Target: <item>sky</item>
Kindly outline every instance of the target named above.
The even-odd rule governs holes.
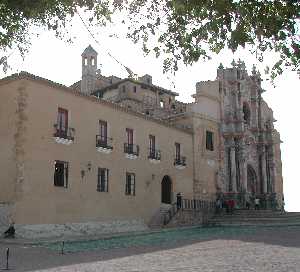
[[[246,64],[249,74],[254,63],[262,72],[264,67],[247,50],[240,50],[234,54],[230,50],[214,56],[210,61],[201,61],[191,66],[181,65],[175,76],[171,74],[163,74],[162,59],[156,59],[154,55],[144,56],[140,46],[134,44],[124,37],[125,30],[117,25],[99,29],[93,29],[99,44],[95,42],[84,27],[79,18],[75,18],[70,33],[75,36],[71,44],[56,38],[54,33],[44,30],[38,30],[39,36],[32,38],[32,45],[24,60],[15,50],[9,59],[10,68],[6,75],[0,71],[1,78],[16,72],[25,71],[68,86],[81,79],[81,53],[90,43],[98,53],[98,65],[103,75],[115,75],[122,78],[127,77],[126,70],[106,53],[109,52],[122,63],[128,67],[139,76],[146,74],[152,75],[154,84],[179,93],[178,100],[185,102],[193,102],[191,96],[195,91],[195,82],[215,79],[217,68],[221,61],[225,67],[229,67],[233,59],[241,58]],[[275,127],[281,134],[282,163],[284,186],[285,202],[287,211],[300,211],[300,187],[298,167],[300,152],[299,138],[300,130],[299,126],[300,110],[299,102],[300,98],[299,77],[295,72],[287,71],[275,80],[275,87],[265,80],[262,84],[263,88],[267,90],[262,96],[273,110],[276,121]],[[272,63],[274,56],[270,54],[265,57],[267,63]],[[111,33],[119,33],[119,38],[111,37]]]

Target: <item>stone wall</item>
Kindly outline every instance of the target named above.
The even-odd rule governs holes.
[[[12,209],[12,205],[7,203],[0,203],[0,233],[2,234],[8,227],[11,222]]]
[[[89,238],[93,237],[108,234],[133,232],[149,230],[147,226],[143,220],[132,220],[121,220],[107,221],[95,222],[77,223],[55,224],[48,224],[26,225],[15,225],[17,238],[34,239],[61,238],[69,238],[84,237]]]
[[[177,212],[177,213],[168,224],[167,226],[170,227],[190,226],[204,225],[207,224],[209,218],[211,218],[214,214],[212,210],[203,211],[187,210],[181,210]]]

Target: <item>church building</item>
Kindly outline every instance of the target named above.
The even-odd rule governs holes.
[[[233,62],[231,68],[224,68],[221,64],[217,71],[217,77],[214,81],[197,82],[193,103],[184,103],[177,100],[177,93],[153,84],[151,75],[147,74],[139,78],[123,78],[102,75],[97,68],[97,52],[89,45],[82,54],[82,79],[69,87],[26,72],[17,73],[0,80],[0,164],[2,170],[0,174],[0,228],[12,222],[20,226],[27,226],[99,223],[104,224],[112,231],[138,230],[148,225],[163,205],[176,202],[176,194],[180,192],[184,199],[213,201],[220,197],[234,197],[242,208],[245,195],[254,195],[261,198],[267,207],[269,201],[280,203],[283,197],[280,145],[280,134],[274,127],[273,111],[263,99],[260,74],[254,69],[249,75],[242,61]]]

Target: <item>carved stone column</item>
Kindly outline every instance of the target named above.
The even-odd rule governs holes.
[[[263,193],[267,193],[267,180],[266,163],[266,152],[265,147],[262,152],[261,160],[262,166],[261,165],[262,173],[262,185],[261,183],[262,187],[262,191]]]
[[[235,151],[235,146],[234,141],[231,142],[230,151],[231,167],[231,174],[232,190],[233,192],[237,192],[236,175],[236,173],[235,154],[236,156]]]
[[[247,169],[246,156],[245,142],[243,138],[242,145],[243,147],[241,151],[241,163],[240,167],[241,175],[241,185],[243,189],[243,191],[247,192]]]
[[[269,189],[269,193],[271,193],[275,192],[275,186],[276,168],[276,164],[274,154],[274,147],[273,145],[269,147],[269,151],[268,155],[269,165],[270,179],[269,183],[270,188]]]

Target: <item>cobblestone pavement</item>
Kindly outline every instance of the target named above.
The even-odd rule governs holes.
[[[212,229],[204,235],[194,236],[190,234],[190,238],[186,240],[176,238],[180,234],[173,233],[175,242],[165,241],[160,244],[136,244],[132,243],[127,247],[121,246],[117,248],[86,250],[61,255],[57,250],[42,247],[36,247],[16,245],[10,245],[12,254],[10,268],[14,271],[59,271],[63,272],[72,271],[102,271],[109,272],[116,271],[121,272],[125,271],[138,272],[176,271],[227,272],[237,271],[274,272],[300,272],[300,227],[277,228],[259,228],[251,230],[247,229],[223,231]],[[4,261],[3,254],[0,254],[0,267],[3,267]],[[2,253],[7,245],[1,244],[0,250]],[[178,229],[178,233],[183,232]]]
[[[100,262],[95,262],[51,269],[46,271],[58,271],[62,272],[73,271],[117,272],[126,271],[146,272],[169,271],[184,271],[188,272],[197,271],[205,272],[212,271],[257,271],[261,272],[268,271],[277,272],[290,271],[300,271],[300,248],[288,248],[280,246],[272,246],[261,243],[254,243],[232,240],[212,240],[214,241],[201,242],[179,248],[160,251]]]

